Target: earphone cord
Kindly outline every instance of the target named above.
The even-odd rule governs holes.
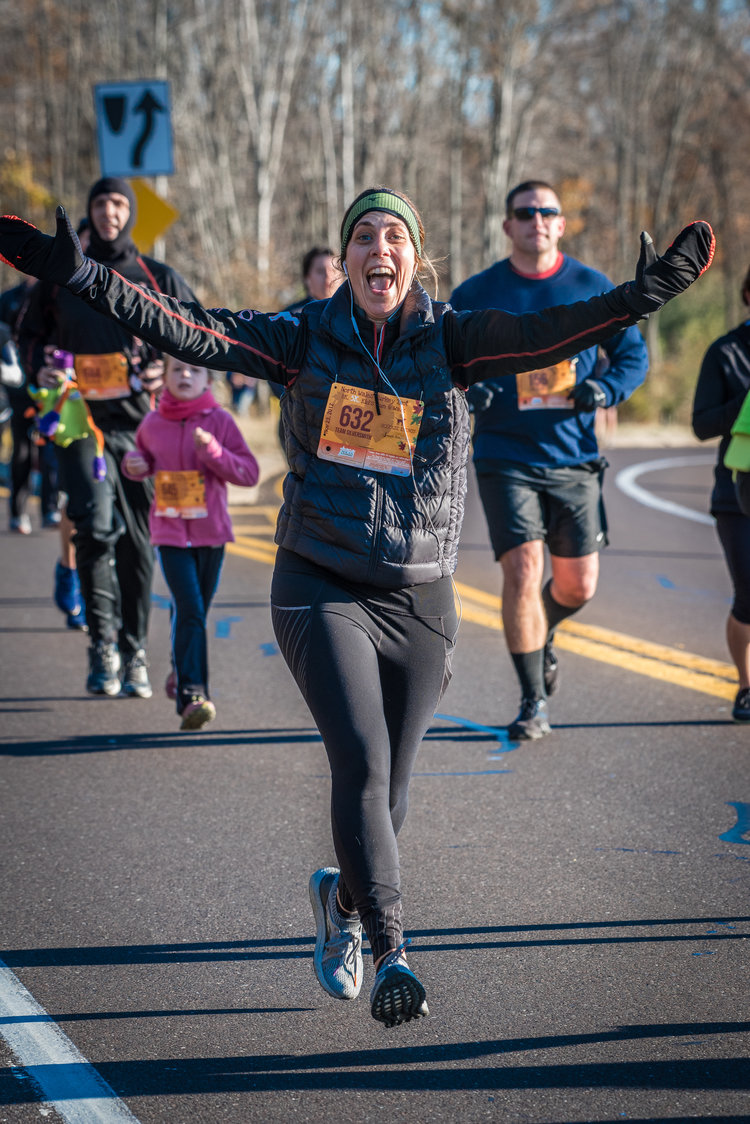
[[[443,545],[421,495],[417,483],[414,471],[414,448],[410,440],[406,424],[403,403],[401,397],[390,381],[377,360],[367,347],[363,340],[356,321],[351,283],[349,283],[350,295],[350,317],[356,335],[365,352],[374,365],[384,383],[392,393],[399,403],[402,427],[409,452],[410,466],[410,474],[413,484],[415,495],[420,502],[430,530],[436,540],[441,568],[443,563]],[[458,614],[456,630],[451,641],[454,644],[461,623],[463,610],[461,598],[452,571],[450,577],[454,596],[458,604]],[[384,323],[380,330],[380,335],[376,354],[380,355],[385,327]]]

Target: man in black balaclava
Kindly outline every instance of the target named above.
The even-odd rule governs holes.
[[[90,693],[148,698],[152,693],[147,671],[146,644],[154,556],[149,537],[148,516],[152,493],[152,481],[132,482],[119,470],[124,454],[135,447],[134,430],[153,405],[153,395],[161,386],[162,365],[159,353],[61,287],[41,282],[35,289],[19,332],[19,350],[30,381],[40,386],[58,387],[60,375],[52,363],[55,348],[74,354],[77,383],[103,441],[106,476],[96,480],[94,471],[98,437],[90,436],[71,441],[67,446],[56,445],[61,489],[68,495],[67,512],[74,525],[78,573],[90,635],[89,664],[86,688]],[[197,300],[185,282],[172,268],[139,253],[130,236],[136,217],[136,198],[128,181],[115,177],[103,177],[93,185],[88,195],[89,256],[110,266],[127,279],[185,301]]]

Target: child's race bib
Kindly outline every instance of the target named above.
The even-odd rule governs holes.
[[[566,396],[575,385],[576,379],[575,371],[577,359],[567,360],[547,368],[517,374],[518,410],[557,409],[574,409],[574,402]]]
[[[163,517],[190,519],[203,518],[207,516],[204,475],[197,471],[158,471],[155,475],[155,503],[154,514]]]
[[[128,359],[120,352],[100,355],[76,355],[74,365],[79,388],[85,399],[94,400],[119,399],[127,397],[131,394]]]
[[[411,474],[411,458],[416,442],[423,414],[424,405],[422,401],[385,394],[378,394],[378,414],[374,391],[335,382],[331,388],[326,406],[317,457],[352,467],[405,476]]]

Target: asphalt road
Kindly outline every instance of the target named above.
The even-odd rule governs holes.
[[[563,686],[551,705],[554,734],[537,744],[510,744],[503,726],[517,713],[517,689],[498,623],[499,580],[475,494],[471,491],[457,582],[464,611],[453,678],[420,753],[401,845],[409,954],[427,988],[431,1017],[390,1031],[371,1020],[366,995],[347,1005],[331,999],[316,985],[311,964],[313,932],[306,886],[312,869],[334,861],[328,825],[328,782],[324,748],[273,641],[268,603],[275,495],[270,483],[256,506],[235,511],[238,543],[228,557],[211,619],[212,689],[219,717],[202,735],[183,735],[161,687],[167,672],[167,609],[161,577],[155,585],[150,648],[153,700],[95,699],[84,694],[86,638],[66,631],[50,597],[57,535],[37,530],[30,538],[0,534],[1,667],[0,808],[1,881],[0,1122],[133,1120],[174,1124],[223,1121],[520,1121],[749,1120],[750,1104],[747,937],[750,932],[750,732],[730,723],[733,678],[723,642],[730,589],[713,529],[705,520],[712,452],[693,449],[611,451],[606,491],[612,543],[603,555],[599,595],[559,636]],[[650,505],[620,490],[614,480],[627,467]],[[665,459],[679,462],[646,472],[640,465]]]

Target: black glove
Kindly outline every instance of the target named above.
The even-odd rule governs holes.
[[[488,408],[492,401],[496,393],[496,389],[492,384],[481,382],[477,382],[469,387],[466,392],[466,399],[470,412],[476,414],[480,413]]]
[[[567,397],[574,402],[574,409],[576,413],[585,412],[590,412],[607,405],[607,397],[601,386],[592,379],[586,379],[572,387]]]
[[[641,315],[658,310],[669,300],[686,290],[711,264],[715,248],[715,238],[711,227],[706,221],[697,221],[684,228],[661,258],[657,254],[651,237],[645,230],[641,234],[641,250],[634,281],[625,286],[627,303]]]
[[[97,272],[97,264],[84,256],[77,236],[71,225],[64,209],[59,205],[56,211],[56,235],[52,237],[44,234],[31,224],[14,216],[0,216],[0,258],[19,271],[34,277],[70,288],[73,292],[79,292],[92,282]]]

